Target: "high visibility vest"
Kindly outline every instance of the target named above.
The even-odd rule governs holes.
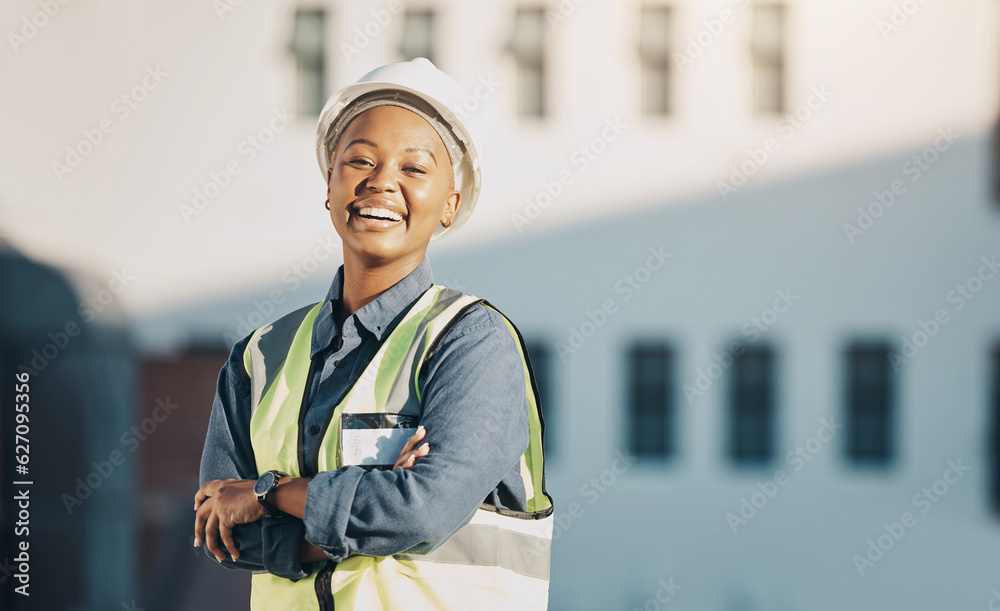
[[[338,563],[330,561],[314,569],[307,577],[295,582],[263,571],[252,575],[251,611],[353,609],[357,610],[404,609],[408,611],[452,609],[487,610],[546,610],[554,507],[544,485],[543,422],[538,395],[523,339],[510,321],[503,317],[522,358],[529,412],[529,443],[519,462],[527,499],[526,513],[482,503],[468,523],[432,552],[423,555],[402,553],[389,556],[350,555]],[[449,328],[471,307],[492,305],[464,293],[436,285],[430,287],[382,342],[372,360],[329,417],[317,454],[318,471],[336,470],[347,464],[391,468],[404,441],[415,427],[421,413],[420,370]],[[258,474],[274,468],[297,477],[302,475],[304,458],[300,443],[308,384],[317,363],[310,358],[313,323],[324,302],[305,307],[253,332],[244,354],[244,365],[250,377],[252,411],[250,433]],[[382,435],[390,451],[385,456],[365,456],[359,462],[356,440],[367,434]]]

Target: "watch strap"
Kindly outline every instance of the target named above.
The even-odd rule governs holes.
[[[285,515],[284,513],[279,510],[266,499],[266,497],[258,497],[258,501],[263,507],[267,513],[266,513],[265,517],[279,517]]]
[[[279,478],[290,475],[281,471],[272,469],[264,473],[273,473],[275,478],[270,487],[260,495],[256,495],[258,501],[264,508],[267,513],[267,517],[280,517],[286,515],[269,502],[268,498],[277,486]]]

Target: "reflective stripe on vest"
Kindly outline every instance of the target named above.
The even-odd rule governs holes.
[[[520,460],[529,511],[519,513],[483,503],[470,521],[430,554],[398,554],[391,556],[352,555],[335,565],[331,561],[296,583],[261,571],[252,576],[251,609],[321,610],[326,609],[546,609],[552,533],[552,502],[544,487],[543,424],[536,389],[523,341],[515,327],[501,314],[522,358],[529,409],[529,443]],[[430,358],[447,330],[470,308],[490,303],[436,284],[426,291],[382,342],[371,361],[328,418],[316,458],[319,471],[340,469],[345,460],[341,441],[344,415],[362,414],[417,419],[422,413],[418,380],[423,363]],[[299,310],[255,331],[244,353],[244,365],[251,378],[251,441],[259,474],[274,468],[299,477],[305,460],[302,454],[301,428],[308,385],[315,364],[310,358],[313,323],[325,301]],[[398,455],[398,449],[388,462],[389,468]]]

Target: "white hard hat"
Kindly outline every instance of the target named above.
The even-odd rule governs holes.
[[[427,58],[417,58],[411,61],[389,64],[375,69],[362,77],[355,83],[336,92],[329,98],[320,114],[317,130],[316,150],[319,164],[325,178],[330,165],[331,157],[341,134],[351,120],[366,109],[378,105],[395,105],[409,109],[424,117],[440,135],[451,158],[455,179],[455,188],[461,192],[460,206],[449,228],[438,226],[432,236],[432,240],[455,231],[462,226],[473,212],[481,189],[481,162],[479,153],[474,143],[473,133],[479,135],[478,123],[473,115],[463,108],[468,96],[452,78],[438,69]]]

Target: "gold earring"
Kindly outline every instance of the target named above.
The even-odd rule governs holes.
[[[325,203],[325,208],[328,210],[330,210],[330,202],[328,198]]]
[[[449,218],[445,220],[447,221],[442,221],[441,223],[445,228],[449,228],[451,226],[452,222],[453,221]]]

